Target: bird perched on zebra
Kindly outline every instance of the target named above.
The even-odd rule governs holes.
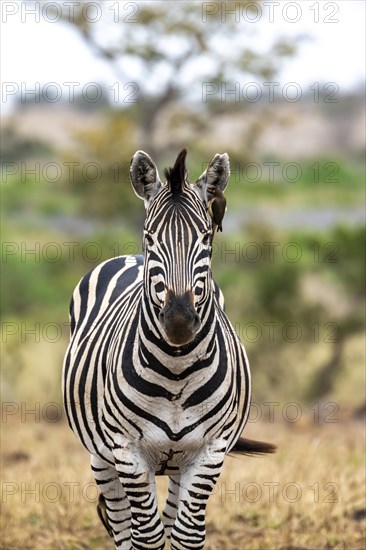
[[[208,203],[208,211],[212,219],[212,230],[213,236],[216,229],[222,232],[222,221],[224,217],[226,210],[226,199],[222,191],[218,188],[212,187],[208,187],[208,194],[212,195],[212,197]]]
[[[208,214],[208,188],[223,192],[230,174],[228,154],[216,154],[195,184],[188,183],[184,149],[178,156],[173,167],[165,171],[166,183],[162,183],[156,165],[146,153],[137,151],[131,162],[130,172],[133,189],[144,202],[146,209],[143,244],[145,256],[123,256],[107,260],[83,277],[73,293],[70,308],[71,340],[64,360],[63,377],[64,404],[70,426],[90,454],[92,471],[101,492],[97,508],[99,516],[118,549],[162,550],[168,538],[172,550],[202,550],[205,538],[205,507],[222,469],[225,456],[231,451],[252,454],[274,452],[273,445],[240,438],[248,417],[251,391],[249,366],[243,346],[223,310],[223,296],[211,274],[211,260],[213,223],[223,221]],[[161,519],[158,512],[155,475],[169,475],[169,494]]]

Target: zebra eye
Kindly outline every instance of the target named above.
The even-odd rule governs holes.
[[[155,292],[158,293],[162,293],[165,289],[165,284],[161,281],[157,283],[155,287]]]
[[[207,246],[208,245],[210,244],[211,234],[211,232],[209,232],[205,234],[202,241],[203,245]]]
[[[145,234],[145,239],[148,246],[153,246],[154,242],[154,241],[150,234],[148,233]]]

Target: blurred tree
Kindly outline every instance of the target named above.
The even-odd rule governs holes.
[[[9,126],[4,126],[1,130],[0,164],[17,162],[17,161],[31,158],[48,157],[52,151],[51,147],[45,143],[34,138],[29,138],[22,136],[16,132],[14,128]]]
[[[122,111],[114,112],[106,111],[105,115],[98,126],[80,131],[75,135],[76,147],[64,152],[64,157],[67,165],[73,166],[72,177],[69,177],[68,185],[71,190],[89,199],[83,201],[81,213],[105,219],[123,216],[130,224],[136,222],[141,229],[143,221],[143,210],[139,201],[137,201],[130,182],[129,171],[130,160],[137,147],[136,130],[128,112]]]
[[[61,98],[60,103],[64,102],[68,107],[72,107],[81,112],[93,112],[104,109],[110,105],[107,88],[102,84],[98,84],[98,89],[95,93],[95,98],[92,96],[92,100],[82,93],[75,93],[72,97],[72,101],[69,101],[69,99]],[[34,107],[44,107],[46,108],[50,106],[50,99],[40,86],[37,90],[37,87],[32,94],[20,94],[15,97],[15,111],[26,111]]]
[[[154,132],[162,113],[166,108],[179,100],[200,102],[203,109],[209,106],[208,98],[216,97],[223,102],[237,101],[243,85],[258,78],[264,81],[270,81],[278,71],[283,59],[295,53],[295,42],[280,38],[263,54],[248,46],[248,41],[253,44],[254,21],[259,25],[263,8],[260,3],[247,0],[239,2],[164,2],[159,0],[141,3],[119,1],[112,3],[100,1],[91,3],[86,0],[80,1],[73,6],[72,14],[62,6],[63,2],[59,1],[60,9],[54,11],[62,15],[63,21],[73,26],[78,31],[92,51],[113,67],[118,81],[110,87],[112,101],[119,105],[136,104],[141,131],[141,148],[145,148],[153,155],[158,152],[154,140]],[[197,114],[190,117],[193,122],[197,119]],[[50,12],[55,3],[48,3]],[[237,86],[237,90],[233,95],[233,87]]]
[[[227,310],[237,332],[247,346],[250,362],[254,365],[253,372],[256,399],[265,399],[274,388],[277,396],[304,400],[309,403],[333,398],[341,381],[347,377],[346,353],[353,339],[364,330],[365,296],[365,267],[364,262],[365,232],[363,227],[341,227],[332,229],[329,233],[283,233],[263,223],[247,223],[236,240],[225,238],[225,245],[221,246],[218,238],[213,259],[215,277],[225,292]],[[284,246],[293,242],[302,253],[299,261],[290,261],[283,254]],[[271,254],[265,244],[278,243]],[[314,242],[320,252],[319,257],[314,253]],[[245,244],[251,245],[245,254]],[[254,262],[252,257],[259,252]]]
[[[326,363],[316,372],[305,394],[309,401],[316,401],[329,396],[342,372],[344,365],[344,349],[347,342],[351,337],[365,329],[365,264],[364,260],[365,240],[365,231],[363,227],[353,229],[349,227],[339,227],[334,230],[332,243],[337,245],[337,256],[334,262],[325,264],[330,270],[338,302],[344,303],[336,317],[336,332],[331,340],[332,346],[330,357]]]

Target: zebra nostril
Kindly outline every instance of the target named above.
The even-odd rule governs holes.
[[[161,324],[163,324],[165,319],[165,315],[163,311],[162,310],[159,314],[159,320]]]

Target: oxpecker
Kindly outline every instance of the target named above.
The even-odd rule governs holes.
[[[222,221],[225,214],[226,208],[226,199],[224,195],[221,190],[215,187],[209,187],[208,192],[213,196],[208,204],[208,211],[212,219],[213,223],[213,230],[214,232],[217,226],[217,231],[222,231]]]

